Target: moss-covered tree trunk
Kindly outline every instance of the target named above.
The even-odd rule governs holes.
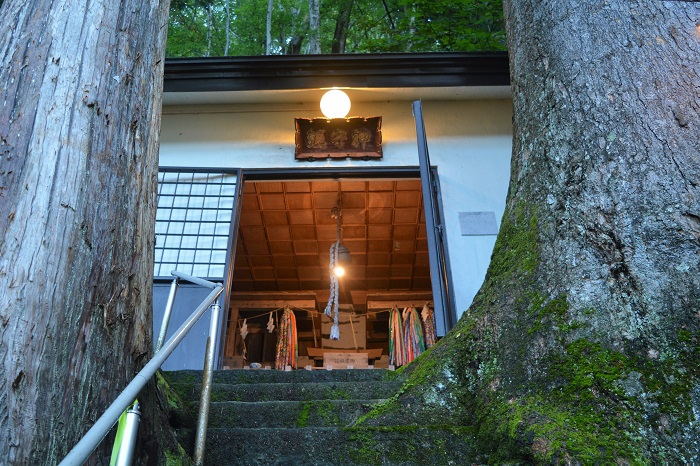
[[[168,1],[77,1],[5,0],[0,11],[0,353],[2,368],[0,379],[0,460],[4,464],[40,465],[57,464],[140,368],[151,349],[151,286],[156,182],[164,52]],[[144,430],[153,433],[155,406],[152,398],[144,394]],[[105,443],[90,462],[101,463],[112,447]]]
[[[613,0],[555,1],[505,0],[515,118],[511,183],[501,229],[484,286],[455,329],[417,364],[399,401],[412,407],[400,414],[384,409],[385,418],[413,412],[418,422],[472,425],[483,461],[525,460],[592,463],[700,462],[700,32],[698,3]]]

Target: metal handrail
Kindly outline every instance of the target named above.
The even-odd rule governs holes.
[[[217,303],[213,303],[209,334],[206,347],[202,381],[202,388],[200,396],[200,406],[197,425],[195,442],[194,457],[195,464],[199,466],[203,464],[209,415],[209,411],[213,378],[213,366],[215,355],[215,343],[214,338],[219,332],[219,319],[220,307]],[[211,287],[216,284],[200,278],[187,275],[177,271],[170,272],[175,278],[172,283],[161,329],[161,335],[164,337],[167,332],[170,316],[176,293],[178,279],[183,279],[204,287]]]
[[[163,346],[169,325],[173,306],[177,290],[179,279],[183,279],[198,285],[209,288],[213,288],[216,283],[182,273],[174,270],[170,272],[175,277],[172,282],[162,321],[160,332],[154,350],[156,352]]]
[[[83,464],[102,441],[116,423],[121,415],[133,402],[139,393],[195,324],[223,291],[223,285],[173,271],[171,275],[213,289],[209,294],[189,317],[134,378],[61,462],[58,466],[78,466]],[[210,332],[218,327],[218,303],[212,314],[212,321]],[[218,333],[210,333],[206,359],[213,353],[214,342],[213,337]],[[209,400],[200,404],[200,418],[202,409],[208,410]],[[205,371],[212,364],[205,359]],[[203,463],[203,458],[195,458],[195,462],[199,464]],[[212,377],[212,371],[208,370],[208,378]],[[204,398],[205,394],[203,389],[202,398]],[[209,389],[205,393],[209,396]],[[206,425],[203,430],[206,434]],[[212,385],[210,380],[207,385]],[[201,450],[203,456],[203,446]]]
[[[178,278],[176,275],[172,282],[168,298],[164,312],[160,330],[159,335],[154,348],[154,353],[161,349],[165,341],[166,336],[171,316],[178,285]]]

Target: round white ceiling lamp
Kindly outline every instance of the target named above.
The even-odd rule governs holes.
[[[351,103],[350,99],[346,93],[339,89],[331,89],[324,94],[320,102],[320,107],[323,114],[329,119],[346,117],[349,112],[351,107]]]

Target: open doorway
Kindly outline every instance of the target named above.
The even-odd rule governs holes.
[[[224,367],[236,368],[252,364],[275,367],[279,331],[285,307],[294,313],[300,367],[323,365],[323,350],[366,353],[370,364],[380,367],[389,365],[391,310],[412,307],[420,314],[425,304],[429,310],[433,302],[428,244],[421,181],[417,178],[383,179],[244,181],[235,254],[232,290],[229,299],[230,312],[224,348]],[[351,261],[339,283],[338,295],[340,340],[329,339],[332,321],[322,313],[330,297],[329,250],[337,239],[337,220],[332,211],[340,205],[342,242],[349,249]]]

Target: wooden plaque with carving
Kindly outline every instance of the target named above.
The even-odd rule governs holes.
[[[295,118],[295,159],[300,160],[359,158],[368,160],[382,158],[381,117],[353,117],[331,119],[321,118],[309,119]]]

